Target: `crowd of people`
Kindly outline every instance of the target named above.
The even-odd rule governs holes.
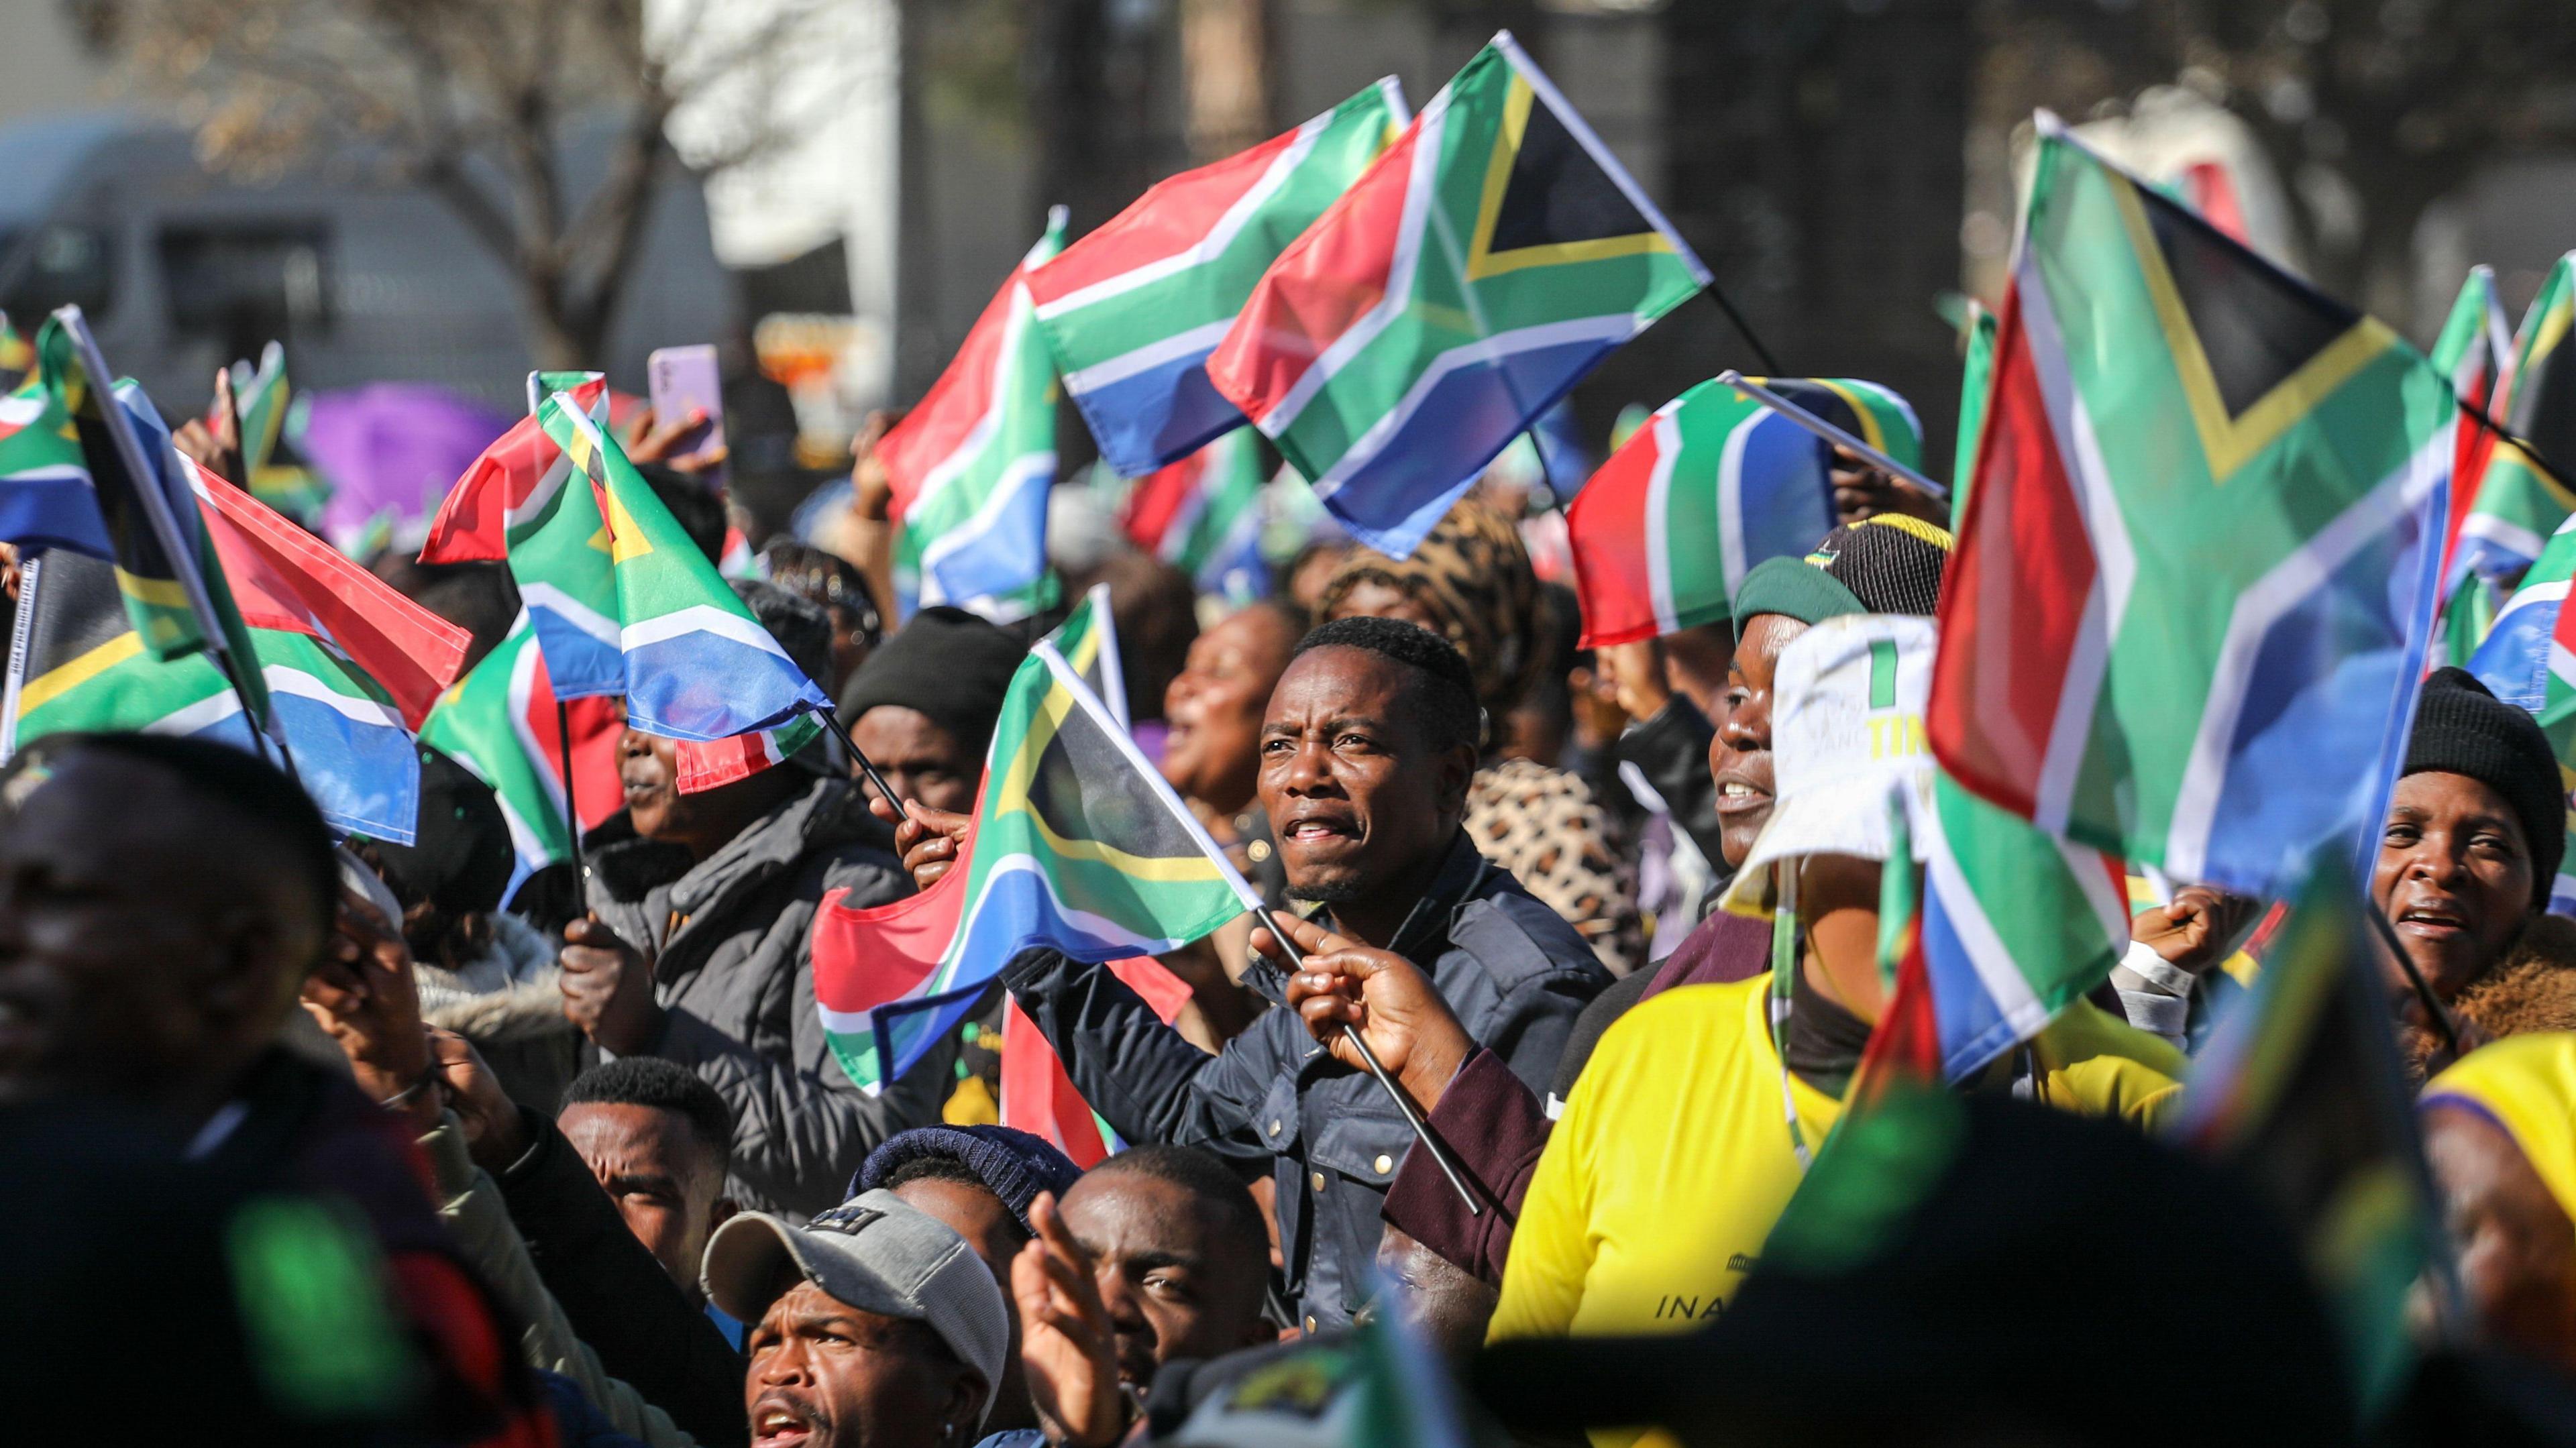
[[[1383,1403],[1382,1319],[1433,1355],[1394,1381],[1427,1400],[1454,1373],[1479,1430],[1544,1442],[2338,1443],[2366,1432],[2349,1354],[2286,1226],[2240,1181],[2161,1142],[2212,1020],[2260,967],[2260,903],[2187,882],[2143,903],[2111,979],[1959,1089],[1839,1122],[1888,997],[1880,939],[1887,872],[1919,869],[1885,807],[1933,769],[1919,739],[1951,543],[1945,502],[1843,457],[1830,534],[1746,573],[1726,624],[1582,651],[1575,593],[1534,566],[1517,493],[1480,488],[1404,560],[1319,536],[1257,602],[1193,599],[1185,574],[1128,550],[1063,581],[1107,580],[1137,742],[1271,908],[1162,958],[1188,998],[1161,1010],[1112,969],[1033,948],[1010,959],[974,1020],[876,1092],[853,1085],[825,1037],[810,941],[826,896],[861,909],[925,890],[961,859],[1004,692],[1049,614],[1004,627],[954,607],[893,616],[883,495],[863,438],[849,504],[816,545],[781,539],[738,590],[893,791],[881,796],[830,737],[730,784],[683,793],[673,741],[628,730],[617,747],[622,804],[566,868],[504,897],[512,845],[488,789],[431,753],[415,844],[338,843],[302,790],[264,761],[215,743],[147,734],[46,736],[11,758],[0,788],[0,1356],[16,1392],[92,1429],[261,1442],[1108,1448],[1108,1444],[1431,1441]],[[2576,934],[2545,908],[2567,844],[2560,766],[2534,718],[2452,669],[2428,680],[2369,890],[2394,930],[2379,959],[2457,1269],[2419,1284],[2419,1373],[2366,1427],[2384,1441],[2562,1441],[2576,1372]],[[1088,1169],[995,1112],[1004,1011],[1032,1021],[1118,1149]],[[492,646],[516,610],[497,564],[426,568],[393,558],[379,572]],[[647,471],[713,561],[725,520],[683,470]]]

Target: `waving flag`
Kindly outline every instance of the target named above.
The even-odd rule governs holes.
[[[1586,483],[1566,512],[1584,621],[1583,648],[1625,642],[1729,620],[1731,597],[1751,567],[1775,556],[1802,556],[1834,526],[1829,448],[1813,433],[1726,385],[1711,380],[1664,405]],[[1902,398],[1877,384],[1847,379],[1756,379],[1910,465],[1920,460],[1920,427]]]
[[[438,701],[420,734],[421,741],[441,750],[493,790],[512,843],[515,864],[503,896],[505,905],[528,876],[546,866],[573,858],[560,768],[553,763],[561,743],[543,656],[528,612],[523,606],[506,637]]]
[[[1241,153],[1157,183],[1127,209],[1028,275],[1037,322],[1063,374],[1065,390],[1086,420],[1112,469],[1134,477],[1184,458],[1214,437],[1241,426],[1246,418],[1210,385],[1204,364],[1271,263],[1383,152],[1407,119],[1400,84],[1388,77],[1290,132]]]
[[[740,600],[616,446],[570,395],[557,392],[540,406],[537,420],[570,462],[575,483],[560,489],[564,515],[547,529],[568,540],[575,519],[600,521],[582,542],[613,570],[613,609],[629,726],[641,731],[699,744],[785,727],[802,715],[830,709],[830,703]]]
[[[833,1048],[853,1082],[871,1090],[901,1075],[966,1014],[1003,965],[1023,949],[1045,945],[1094,964],[1168,951],[1206,934],[1260,902],[1054,644],[1041,639],[1015,675],[991,743],[973,837],[959,861],[928,890],[892,905],[852,911],[828,895],[816,919],[812,945],[817,1001]]]
[[[113,547],[71,419],[38,377],[31,374],[24,385],[0,401],[0,539],[29,551],[64,547],[103,559],[113,556]]]
[[[595,373],[555,374],[530,372],[530,413],[490,445],[452,488],[431,520],[419,561],[430,564],[509,560],[511,548],[531,536],[550,514],[546,511],[572,474],[560,448],[539,424],[535,414],[547,395],[568,391],[596,423],[606,426],[610,395],[603,375]]]
[[[2570,821],[2576,823],[2576,618],[2563,607],[2576,572],[2576,516],[2571,516],[2552,536],[2522,582],[2507,601],[2466,666],[2499,698],[2532,712],[2551,741],[2559,765],[2562,789],[2571,798]],[[2552,886],[2550,909],[2559,914],[2576,914],[2576,863],[2564,862]],[[2463,588],[2480,587],[2484,581],[2475,577],[2464,581]]]
[[[1940,1036],[1939,1057],[1948,1080],[1965,1079],[2047,1025],[2050,1020],[2107,978],[2128,946],[2129,924],[2124,866],[2110,856],[2053,836],[1968,792],[1945,774],[1937,774],[1926,832],[1929,857],[1922,953]]]
[[[2460,543],[2495,443],[2494,433],[2471,415],[2469,409],[2489,410],[2502,403],[2514,354],[2510,327],[2489,266],[2472,267],[2429,357],[2434,368],[2450,380],[2464,407],[2457,432],[2443,554],[2446,591],[2456,592],[2463,574],[2473,570],[2494,573],[2494,567],[2478,568],[2477,545],[2462,556]]]
[[[276,450],[285,430],[291,396],[281,343],[270,341],[263,350],[256,368],[246,359],[232,362],[229,372],[246,490],[266,505],[308,526],[317,526],[329,491],[309,468],[276,461]],[[208,425],[211,429],[220,421],[209,411]]]
[[[2505,577],[2531,564],[2576,502],[2562,478],[2576,452],[2576,357],[2568,348],[2570,327],[2576,324],[2576,252],[2557,260],[2523,320],[2501,396],[2503,407],[2496,420],[2538,452],[2537,458],[2516,443],[2492,441],[2460,534],[2463,560],[2480,571]]]
[[[1606,355],[1706,284],[1706,268],[1506,31],[1473,58],[1350,189],[1272,265],[1205,367],[1218,392],[1254,421],[1358,539],[1392,557],[1405,558],[1497,453]]]
[[[2360,927],[2359,887],[2330,850],[2305,886],[2246,1003],[2222,1021],[2196,1059],[2173,1132],[2183,1145],[2235,1168],[2278,1211],[2300,1240],[2305,1262],[2339,1327],[2365,1412],[2385,1404],[2406,1379],[2413,1352],[2405,1323],[2407,1297],[2424,1267],[2448,1255],[2404,1077],[2397,1056],[2374,947]]]
[[[879,442],[876,452],[892,486],[892,509],[900,524],[895,562],[897,589],[917,606],[954,604],[1006,622],[1044,607],[1046,503],[1055,478],[1055,369],[1043,339],[1035,330],[1027,274],[1063,249],[1066,211],[1051,209],[1046,230],[980,315],[959,351],[919,403]]]
[[[1998,331],[1993,389],[1972,499],[1942,602],[1942,637],[1928,722],[1934,753],[1957,781],[2047,831],[2184,878],[2269,894],[2328,836],[2351,830],[2373,806],[2352,773],[2316,769],[2315,760],[2382,761],[2403,743],[2437,592],[2438,537],[2456,406],[2441,376],[2390,330],[2310,290],[2179,205],[2093,157],[2046,117],[2022,242]]]
[[[1128,536],[1141,548],[1189,573],[1200,591],[1247,601],[1267,591],[1267,567],[1257,547],[1264,522],[1263,497],[1268,475],[1258,437],[1240,428],[1137,481],[1126,502],[1123,521]]]
[[[19,444],[18,466],[40,476],[62,477],[68,468],[87,480],[91,505],[100,517],[119,591],[139,639],[156,659],[176,658],[207,646],[208,618],[237,646],[237,623],[208,580],[208,556],[193,502],[157,410],[131,382],[110,389],[92,375],[70,307],[40,328],[36,344],[42,403],[10,441]],[[115,439],[118,421],[139,448],[145,475],[136,477]],[[177,538],[176,549],[164,540],[165,527]],[[75,542],[72,529],[65,529],[62,542]]]
[[[238,488],[193,463],[186,464],[230,596],[244,623],[254,629],[300,633],[348,660],[394,706],[405,729],[419,728],[439,696],[461,673],[470,634],[403,597],[362,566]]]
[[[335,829],[399,843],[414,839],[419,764],[407,721],[421,719],[461,666],[468,635],[403,598],[366,571],[231,485],[193,468],[213,551],[222,559],[266,687],[265,699],[292,757],[296,773]],[[117,601],[117,584],[110,566],[78,555],[56,552],[38,560],[22,590],[23,621],[8,673],[10,748],[45,734],[73,730],[137,730],[217,737],[250,749],[252,723],[225,677],[201,654],[166,661],[153,659]]]
[[[430,526],[420,561],[433,564],[507,560],[530,618],[538,646],[544,651],[555,697],[568,700],[621,694],[626,681],[619,646],[613,565],[603,543],[605,525],[592,489],[565,486],[576,477],[573,465],[533,411],[482,454],[444,499]],[[594,424],[604,420],[609,403],[606,383],[595,374],[572,377],[530,373],[532,397],[559,380],[573,383],[561,390]]]

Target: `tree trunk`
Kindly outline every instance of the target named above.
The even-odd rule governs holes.
[[[1240,151],[1267,138],[1274,129],[1268,83],[1269,22],[1267,0],[1181,0],[1180,29],[1187,90],[1187,137],[1192,160],[1203,163]]]

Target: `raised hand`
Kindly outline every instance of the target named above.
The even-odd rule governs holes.
[[[2219,963],[2222,950],[2255,907],[2255,901],[2198,884],[2180,887],[2170,903],[2140,912],[2132,918],[2132,940],[2147,945],[2170,965],[2197,976]]]
[[[876,817],[894,824],[897,852],[918,889],[925,890],[943,876],[962,855],[973,828],[973,816],[935,809],[915,801],[906,801],[899,810],[870,787],[867,804]]]
[[[1907,515],[1947,528],[1951,522],[1947,502],[1862,460],[1858,455],[1838,446],[1833,448],[1829,475],[1837,523],[1847,525],[1885,514]]]
[[[877,410],[869,413],[852,442],[852,508],[862,519],[873,522],[886,522],[890,512],[891,481],[881,461],[875,457],[877,445],[901,418],[902,413]]]
[[[638,464],[657,463],[684,474],[693,475],[707,471],[724,461],[727,451],[722,444],[712,442],[706,447],[688,454],[674,455],[685,436],[708,422],[706,411],[697,407],[678,417],[663,420],[649,407],[640,410],[630,421],[620,445],[630,461]]]
[[[496,1175],[519,1160],[527,1150],[527,1133],[520,1107],[504,1093],[497,1078],[463,1035],[433,1026],[427,1032],[429,1050],[440,1076],[445,1107],[458,1113],[470,1155],[477,1164]]]
[[[1363,1068],[1362,1058],[1343,1027],[1356,1029],[1384,1066],[1426,1111],[1432,1108],[1475,1044],[1429,978],[1401,955],[1357,944],[1283,911],[1273,911],[1270,924],[1254,931],[1253,948],[1276,959],[1286,958],[1275,935],[1285,931],[1306,954],[1289,978],[1285,998],[1313,1035],[1347,1066]]]
[[[1021,1322],[1021,1354],[1026,1383],[1051,1443],[1061,1448],[1107,1448],[1118,1441],[1128,1425],[1128,1404],[1120,1386],[1114,1334],[1096,1284],[1093,1261],[1063,1227],[1051,1193],[1041,1193],[1030,1205],[1030,1219],[1036,1234],[1011,1262],[1012,1292]]]
[[[436,1125],[442,1102],[431,1078],[430,1052],[421,1022],[412,956],[400,931],[361,896],[344,888],[333,932],[320,965],[303,982],[300,997],[303,1007],[345,1053],[359,1088],[425,1131]]]
[[[607,926],[592,918],[570,922],[564,931],[566,944],[559,957],[565,1016],[602,1048],[622,1055],[646,1051],[661,1032],[662,1012],[653,995],[650,961]]]
[[[1670,704],[1672,693],[1667,681],[1663,653],[1658,640],[1648,639],[1602,646],[1595,652],[1601,671],[1611,684],[1618,707],[1630,718],[1642,722],[1653,718]]]

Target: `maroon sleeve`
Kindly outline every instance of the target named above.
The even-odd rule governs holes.
[[[1466,1060],[1429,1116],[1430,1125],[1483,1195],[1484,1211],[1473,1216],[1428,1151],[1409,1151],[1393,1180],[1381,1214],[1385,1220],[1449,1261],[1488,1283],[1499,1285],[1520,1206],[1552,1127],[1540,1100],[1494,1052],[1478,1049]]]

